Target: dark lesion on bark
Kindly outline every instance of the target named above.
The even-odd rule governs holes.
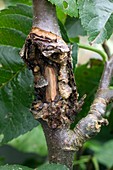
[[[21,51],[21,56],[30,69],[32,70],[34,77],[35,99],[32,105],[31,111],[36,119],[40,119],[40,118],[48,122],[49,127],[54,128],[52,129],[59,128],[60,128],[65,125],[68,126],[75,120],[75,116],[77,115],[77,110],[79,110],[80,109],[78,103],[78,96],[76,88],[76,86],[72,70],[70,51],[67,45],[62,39],[62,38],[50,32],[39,29],[40,28],[33,27],[30,33],[27,38],[24,46],[22,50]]]
[[[59,163],[64,164],[72,170],[72,163],[73,159],[74,151],[78,151],[79,148],[82,147],[86,140],[90,139],[97,134],[100,130],[102,125],[107,125],[108,121],[104,119],[106,108],[108,104],[113,97],[113,90],[110,90],[109,87],[113,71],[113,56],[106,62],[102,77],[100,83],[99,87],[94,100],[90,108],[88,115],[79,121],[74,129],[70,129],[70,125],[75,119],[77,114],[81,108],[84,102],[84,97],[78,102],[78,96],[76,88],[76,85],[72,71],[71,58],[70,54],[70,50],[67,44],[63,40],[60,36],[60,32],[58,26],[55,11],[52,6],[48,1],[44,0],[33,0],[34,12],[34,17],[33,26],[31,30],[20,53],[21,56],[27,65],[32,71],[34,76],[35,99],[32,105],[31,111],[33,114],[35,119],[39,121],[43,128],[45,135],[48,147],[49,155],[49,162]]]

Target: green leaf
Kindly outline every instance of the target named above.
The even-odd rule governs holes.
[[[113,150],[112,152],[113,146],[113,140],[111,140],[107,142],[100,148],[100,152],[99,150],[95,155],[96,159],[101,163],[109,168],[111,168],[113,165]]]
[[[10,140],[18,136],[19,135],[24,133],[30,130],[35,126],[37,125],[32,115],[29,110],[31,104],[33,99],[32,100],[33,88],[33,78],[32,74],[25,66],[20,58],[19,53],[19,49],[11,47],[1,46],[0,47],[0,64],[1,62],[0,69],[0,132],[3,136],[3,138],[2,143]]]
[[[68,16],[66,20],[65,25],[67,32],[69,38],[73,38],[77,37],[81,35],[83,36],[87,34],[86,33],[83,28],[81,24],[81,23],[80,19],[74,18],[75,17],[70,17]]]
[[[28,5],[32,5],[32,0],[4,0],[4,2],[8,5],[16,5],[18,3],[22,3]]]
[[[64,24],[67,16],[68,15],[64,14],[64,12],[58,7],[56,7],[56,12],[58,20],[60,20],[61,23]]]
[[[82,24],[85,30],[86,30],[89,37],[89,41],[93,43],[101,43],[106,39],[108,39],[111,35],[113,31],[113,26],[112,28],[113,22],[113,2],[112,2],[109,0],[101,0],[103,1],[95,0],[80,0],[79,2],[78,0],[79,6],[79,10],[81,21]]]
[[[27,35],[28,34],[32,24],[32,19],[25,16],[24,16],[17,14],[8,14],[0,16],[0,28],[13,28],[22,32]],[[26,30],[25,28],[26,26]],[[7,40],[7,37],[6,38]]]
[[[70,15],[71,17],[75,16],[73,17],[78,17],[78,16],[77,1],[75,0],[59,0],[61,1],[55,0],[47,0],[49,1],[53,4],[54,4],[58,7],[63,10],[64,13]]]
[[[19,5],[13,7],[9,7],[9,8],[1,11],[0,16],[0,51],[0,141],[1,143],[5,143],[16,137],[29,131],[35,127],[38,123],[34,119],[32,115],[29,110],[31,104],[33,99],[33,77],[31,71],[28,70],[21,59],[19,55],[20,48],[23,46],[26,37],[31,27],[32,13],[31,7],[30,7],[26,5],[19,4]],[[17,47],[19,48],[14,48]]]
[[[96,139],[94,137],[93,139],[88,141],[84,144],[84,148],[87,149],[89,149],[93,151],[94,152],[100,151],[100,147],[102,146],[102,142],[98,140],[94,140]],[[100,131],[100,133],[101,133],[101,132]]]
[[[72,52],[73,66],[73,70],[75,70],[77,62],[78,50],[78,46],[75,42],[72,47]]]
[[[25,5],[21,5],[20,3],[20,5],[12,7],[10,7],[7,9],[1,11],[0,16],[0,44],[3,45],[9,45],[15,47],[21,48],[23,46],[25,39],[31,28],[32,22],[32,12],[31,7]]]
[[[42,126],[37,126],[39,127],[34,128],[32,131],[18,137],[19,138],[14,139],[7,144],[9,144],[14,147],[23,152],[25,152],[36,153],[42,156],[48,155],[47,154],[47,148],[45,139],[43,131],[41,127]],[[38,140],[37,141],[37,136],[40,139]]]
[[[93,155],[92,160],[95,170],[99,170],[99,164],[96,158],[95,158]]]
[[[58,21],[61,33],[62,37],[65,42],[69,43],[69,39],[67,35],[67,33],[65,27],[60,21],[61,20]]]
[[[94,139],[99,141],[103,143],[107,142],[108,140],[113,139],[113,134],[109,126],[112,125],[111,121],[110,123],[108,119],[109,124],[106,128],[106,126],[102,127],[101,131],[97,136],[96,135]],[[111,114],[113,114],[113,110],[112,109]]]
[[[24,166],[18,165],[3,165],[5,166],[0,166],[0,170],[34,170],[32,169]]]
[[[6,9],[5,9],[0,12],[0,16],[8,14],[18,14],[28,17],[32,18],[33,14],[32,13],[32,8],[29,6],[22,4],[17,4],[17,6],[10,6]]]
[[[65,165],[55,164],[46,164],[42,166],[37,169],[38,170],[46,170],[44,169],[49,170],[69,170]]]
[[[7,45],[8,46],[9,45],[15,47],[21,48],[23,46],[26,36],[26,35],[19,31],[14,29],[6,28],[0,28],[0,45]]]
[[[87,163],[90,159],[90,156],[88,155],[84,155],[86,156],[80,156],[80,159],[78,160],[75,159],[73,163],[75,165],[79,165],[83,163]]]

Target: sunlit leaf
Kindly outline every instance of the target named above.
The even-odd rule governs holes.
[[[108,39],[111,35],[113,31],[113,12],[113,1],[107,0],[100,0],[102,1],[96,0],[80,0],[79,2],[78,0],[79,6],[79,11],[82,24],[85,30],[86,30],[89,37],[89,41],[93,43],[101,43],[106,39]]]
[[[77,1],[75,0],[58,0],[60,1],[56,0],[47,0],[49,1],[53,4],[54,4],[63,10],[64,13],[70,15],[72,18],[72,16],[77,17],[78,17],[78,16]]]

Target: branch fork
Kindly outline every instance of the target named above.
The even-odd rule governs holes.
[[[27,65],[32,71],[34,76],[35,99],[32,105],[31,111],[36,119],[42,124],[46,138],[48,147],[49,155],[49,161],[57,163],[66,164],[71,170],[74,151],[78,150],[83,144],[87,140],[99,133],[102,125],[107,125],[108,121],[104,118],[107,106],[113,97],[113,90],[110,90],[109,87],[113,71],[113,56],[106,62],[98,90],[97,91],[95,98],[90,108],[88,115],[77,123],[76,127],[72,131],[70,128],[71,123],[74,121],[77,114],[77,110],[80,110],[84,102],[83,98],[80,103],[78,100],[78,95],[74,78],[72,71],[70,51],[67,44],[64,42],[60,36],[58,25],[56,21],[56,17],[53,8],[50,3],[45,0],[33,0],[34,6],[34,17],[33,26],[20,53],[21,56]],[[43,21],[43,16],[46,18],[46,22]],[[48,13],[49,8],[51,12]],[[55,32],[56,28],[58,31]],[[44,9],[44,12],[41,10]],[[55,24],[52,22],[55,21]]]

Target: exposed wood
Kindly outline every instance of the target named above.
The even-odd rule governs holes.
[[[57,82],[55,69],[54,69],[51,67],[47,66],[45,69],[45,78],[47,79],[48,85],[46,88],[46,101],[50,102],[55,100],[55,98],[57,94]]]
[[[62,40],[61,37],[60,37],[57,35],[43,29],[41,29],[38,27],[32,27],[31,33],[37,34],[41,39],[41,37],[44,38],[48,38],[48,40],[51,39],[52,40],[56,40],[57,38]]]
[[[76,90],[76,86],[73,75],[72,71],[70,51],[67,44],[62,40],[56,18],[55,11],[52,5],[46,0],[33,0],[34,8],[34,16],[33,27],[31,31],[26,40],[25,45],[21,53],[21,56],[32,71],[33,71],[34,77],[35,99],[32,106],[31,110],[35,118],[39,120],[43,127],[47,142],[49,154],[49,161],[51,162],[65,164],[70,170],[72,169],[73,153],[83,146],[83,143],[97,134],[100,130],[102,125],[106,125],[108,124],[107,120],[103,118],[108,103],[113,96],[113,95],[110,96],[109,86],[111,79],[113,71],[113,57],[106,63],[97,93],[95,99],[90,108],[89,114],[84,118],[81,119],[73,130],[70,129],[70,125],[75,119],[80,102],[78,104],[78,95]],[[107,88],[108,91],[104,93]],[[57,94],[58,96],[57,101],[56,98]]]

